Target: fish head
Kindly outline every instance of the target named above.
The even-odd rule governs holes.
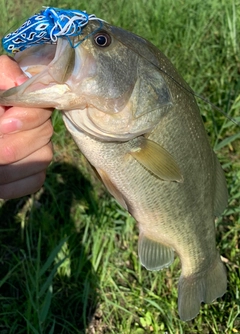
[[[44,44],[32,46],[16,54],[15,59],[24,72],[29,76],[28,80],[21,85],[0,93],[0,104],[5,105],[32,107],[55,108],[63,111],[68,126],[84,132],[102,140],[109,140],[126,141],[137,136],[150,132],[173,105],[170,89],[159,68],[159,58],[156,52],[152,51],[151,44],[142,38],[124,30],[107,24],[99,20],[90,21],[78,36],[57,38],[57,44]]]

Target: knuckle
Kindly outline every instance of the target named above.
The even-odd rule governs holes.
[[[46,169],[52,160],[53,158],[53,147],[51,141],[50,141],[39,150],[38,153],[41,164],[41,169]]]
[[[17,162],[17,153],[14,145],[7,144],[2,147],[1,146],[0,155],[0,160],[1,164],[10,164],[15,162],[16,160]]]
[[[38,127],[42,125],[44,125],[48,123],[51,123],[50,116],[51,118],[51,111],[47,109],[42,109],[36,108],[32,109],[28,108],[21,108],[23,115],[21,116],[25,117],[25,120],[23,120],[27,123],[32,124],[33,128],[34,126]]]
[[[52,161],[53,157],[53,147],[51,142],[50,142],[46,145],[45,152],[45,156],[46,160],[50,163]]]
[[[45,126],[46,130],[45,129],[47,136],[50,138],[53,134],[53,130],[54,132],[53,126],[51,120],[49,120],[45,123]]]
[[[33,193],[34,192],[35,192],[39,190],[41,188],[45,181],[46,177],[46,171],[44,171],[46,170],[42,171],[34,175],[35,179],[35,185]]]

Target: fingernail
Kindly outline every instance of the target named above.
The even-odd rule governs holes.
[[[22,127],[22,123],[19,119],[15,119],[13,118],[11,119],[7,119],[3,120],[0,124],[0,132],[3,133],[9,133],[14,132],[21,129]]]

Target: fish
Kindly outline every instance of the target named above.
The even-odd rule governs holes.
[[[178,285],[178,311],[181,320],[188,321],[196,317],[200,310],[201,302],[210,303],[225,294],[227,289],[227,273],[216,246],[215,229],[215,218],[222,214],[227,205],[228,195],[226,182],[223,170],[209,143],[200,112],[192,90],[177,71],[169,59],[155,46],[143,38],[133,33],[99,20],[90,20],[78,35],[62,36],[54,43],[34,45],[15,54],[15,59],[24,72],[29,76],[28,80],[19,86],[0,92],[0,104],[6,106],[56,108],[62,112],[64,123],[80,150],[116,201],[135,218],[139,229],[138,254],[140,262],[147,270],[158,271],[170,266],[174,260],[175,254],[181,259],[181,274]]]

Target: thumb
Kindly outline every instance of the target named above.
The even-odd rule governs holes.
[[[14,59],[8,56],[4,55],[3,55],[1,56],[0,57],[0,89],[4,90],[10,88],[14,86],[17,86],[22,83],[27,79],[27,76],[23,73],[21,69],[18,65],[14,60]]]

